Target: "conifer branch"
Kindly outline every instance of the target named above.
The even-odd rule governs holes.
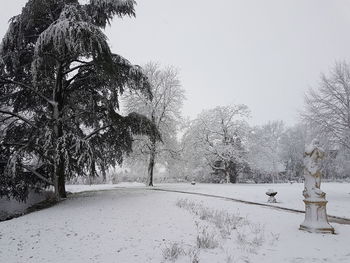
[[[38,172],[30,167],[26,165],[20,164],[21,167],[27,170],[32,173],[40,179],[49,184],[50,185],[54,185],[51,181],[46,178]]]
[[[12,80],[6,79],[1,78],[0,83],[8,84],[12,84],[17,85],[30,90],[43,99],[47,102],[52,105],[52,101],[45,96],[43,94],[36,90],[32,87],[24,83]]]
[[[0,114],[1,113],[13,116],[14,117],[16,117],[21,120],[25,122],[31,126],[35,128],[39,128],[29,120],[26,118],[16,113],[15,113],[8,111],[0,110]]]

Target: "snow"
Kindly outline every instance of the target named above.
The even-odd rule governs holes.
[[[46,193],[36,193],[32,191],[28,193],[28,198],[26,202],[20,202],[14,199],[0,198],[0,220],[2,220],[6,218],[11,215],[16,215],[21,214],[25,212],[27,208],[37,203],[44,201],[47,197]]]
[[[136,182],[122,182],[118,184],[106,184],[86,185],[66,185],[66,191],[68,192],[75,193],[91,191],[96,191],[113,189],[118,188],[129,187],[127,188],[134,187],[145,187],[145,184]]]
[[[173,242],[178,242],[186,251],[195,246],[197,234],[196,223],[215,232],[215,226],[182,208],[175,205],[180,198],[186,198],[211,209],[217,209],[241,216],[250,223],[238,228],[230,239],[222,238],[216,233],[221,245],[214,249],[201,249],[199,253],[200,262],[225,262],[231,256],[233,262],[267,262],[271,263],[290,262],[350,262],[350,254],[348,242],[350,231],[350,225],[331,224],[335,227],[337,235],[312,234],[297,230],[305,215],[214,198],[169,192],[151,191],[140,184],[127,183],[129,184],[85,186],[66,186],[69,190],[76,193],[58,205],[8,221],[0,222],[0,262],[133,262],[163,262],[163,250]],[[168,184],[157,186],[168,189],[188,190],[243,197],[264,202],[268,200],[265,191],[271,187],[279,192],[281,205],[293,199],[291,195],[295,193],[301,196],[301,185],[205,185]],[[324,188],[334,202],[349,199],[349,184],[323,184]],[[254,228],[263,233],[262,245],[252,249],[249,244],[238,242],[237,234],[250,236]],[[183,255],[175,262],[190,262],[188,255]],[[350,208],[341,202],[336,204],[346,209]],[[333,187],[335,192],[329,191]],[[339,195],[333,197],[334,192]]]
[[[98,184],[96,185],[66,185],[66,191],[71,193],[75,193],[92,191],[96,191],[112,189],[116,188],[118,186],[111,184]]]
[[[176,208],[174,203],[177,197],[167,198],[161,198],[164,194],[151,192],[143,190],[118,189],[114,191],[94,192],[84,192],[65,201],[54,207],[1,223],[0,247],[7,250],[0,250],[0,258],[6,258],[8,262],[134,262],[160,262],[162,257],[161,246],[167,241],[186,237],[195,230],[194,225],[190,217],[186,212]],[[184,216],[177,218],[179,214]]]
[[[266,191],[273,190],[278,192],[276,196],[277,203],[273,204],[269,203],[270,205],[304,211],[305,209],[302,193],[305,184],[301,183],[269,184],[200,184],[192,185],[188,183],[172,184],[155,184],[156,188],[171,190],[208,194],[231,198],[263,204],[267,204],[268,196],[266,196]],[[326,198],[328,202],[327,207],[327,214],[340,217],[350,218],[350,183],[337,183],[321,182],[321,188],[326,194]],[[141,188],[146,186],[142,183],[132,182],[123,182],[116,184],[90,185],[68,185],[66,190],[70,192],[93,191],[107,189],[124,187],[129,188],[137,187]]]
[[[265,193],[270,189],[278,192],[276,196],[277,203],[271,205],[300,210],[305,210],[302,193],[304,189],[304,183],[296,183],[290,184],[288,183],[284,184],[198,184],[194,185],[186,184],[159,184],[158,187],[166,189],[171,189],[183,191],[188,191],[216,195],[247,201],[255,202],[265,204],[267,203],[268,197]],[[335,216],[350,218],[350,183],[321,183],[321,188],[326,194],[326,198],[328,202],[327,207],[327,214]]]

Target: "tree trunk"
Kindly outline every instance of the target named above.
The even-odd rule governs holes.
[[[224,165],[225,170],[226,182],[228,185],[230,182],[230,169],[229,165],[226,164],[226,161]]]
[[[230,162],[229,166],[230,182],[231,183],[236,183],[237,178],[238,174],[237,168],[237,164],[233,162]]]
[[[237,179],[237,175],[234,173],[230,173],[230,183],[236,183]]]
[[[147,186],[153,186],[153,174],[155,162],[155,146],[151,149],[149,163],[148,167],[148,171]]]
[[[61,198],[66,198],[67,196],[65,188],[65,179],[64,164],[64,160],[62,156],[59,156],[59,160],[57,161],[56,161],[54,169],[54,179],[55,195],[58,202]]]
[[[55,88],[53,92],[53,103],[54,101],[53,109],[54,131],[56,142],[63,136],[63,125],[61,119],[62,115],[63,103],[63,68],[61,64],[58,67],[56,83]],[[54,174],[55,188],[56,198],[58,199],[67,197],[65,187],[65,177],[64,164],[65,160],[60,151],[56,156],[58,159],[55,164]]]
[[[55,197],[58,202],[60,199],[59,187],[58,178],[55,172],[53,175],[54,189]]]
[[[101,168],[103,183],[106,183],[107,179],[106,181],[107,177],[106,170],[107,164],[105,162],[104,160],[102,165]]]
[[[59,160],[55,165],[54,172],[54,183],[56,199],[59,201],[62,198],[66,198],[67,196],[65,186],[65,177],[64,164],[64,160],[62,156],[61,157],[60,155]]]
[[[66,198],[67,196],[65,186],[65,180],[64,167],[64,163],[62,162],[58,165],[56,175],[58,178],[58,192],[60,196],[60,198]]]
[[[153,175],[155,163],[156,151],[156,135],[154,134],[152,134],[150,138],[151,143],[150,150],[150,156],[148,168],[148,176],[146,184],[148,186],[153,186]],[[156,126],[156,122],[155,117],[153,112],[152,112],[151,116],[151,120]]]
[[[230,182],[230,175],[228,171],[226,169],[225,171],[226,179],[226,183],[229,184]]]
[[[237,172],[236,165],[234,163],[230,162],[229,164],[225,164],[225,168],[226,182],[229,183],[236,183],[237,176]]]
[[[102,169],[102,179],[103,183],[106,183],[106,180],[107,178],[105,169]]]

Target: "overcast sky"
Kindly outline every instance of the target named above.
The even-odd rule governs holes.
[[[141,65],[149,61],[155,61],[165,65],[173,65],[180,70],[180,77],[187,96],[183,111],[184,115],[195,117],[201,110],[232,103],[242,103],[248,105],[252,113],[251,123],[261,124],[271,120],[283,120],[288,124],[294,124],[297,120],[298,112],[303,106],[303,97],[308,88],[317,86],[321,72],[328,72],[336,60],[350,60],[350,1],[345,0],[194,0],[139,0],[136,9],[137,18],[116,19],[106,31],[113,51],[124,56],[133,63]],[[0,35],[3,36],[7,28],[7,22],[10,17],[19,13],[26,0],[0,0]]]

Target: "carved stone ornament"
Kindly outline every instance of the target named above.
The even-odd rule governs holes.
[[[323,233],[330,233],[334,234],[334,228],[329,224],[326,211],[326,206],[327,202],[325,198],[326,194],[320,189],[322,172],[321,174],[321,162],[325,155],[323,149],[319,145],[319,141],[316,139],[314,139],[309,146],[306,147],[304,157],[304,169],[305,185],[303,193],[305,206],[305,218],[304,222],[300,225],[300,229],[310,232]]]

